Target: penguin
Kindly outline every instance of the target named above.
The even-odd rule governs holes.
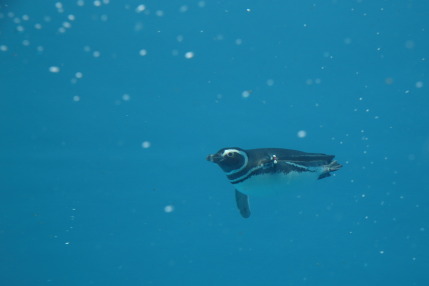
[[[246,218],[250,217],[249,196],[256,196],[287,191],[289,187],[311,181],[315,181],[321,179],[331,176],[331,173],[338,170],[343,166],[334,160],[335,155],[330,155],[319,153],[309,153],[296,150],[277,148],[268,148],[250,149],[246,150],[238,147],[221,148],[217,153],[208,155],[206,159],[216,164],[223,170],[229,181],[235,187],[235,195],[236,203],[242,217]]]

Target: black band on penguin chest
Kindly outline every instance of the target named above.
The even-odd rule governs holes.
[[[239,172],[226,176],[232,184],[240,183],[250,178],[250,177],[265,174],[273,174],[280,173],[287,174],[293,171],[298,172],[313,172],[304,166],[299,166],[295,164],[289,162],[283,161],[284,162],[271,160],[271,161],[262,164],[251,166],[245,168]]]

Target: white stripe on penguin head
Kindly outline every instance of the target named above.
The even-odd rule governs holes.
[[[243,156],[245,161],[244,162],[244,163],[239,169],[233,170],[229,172],[226,173],[226,175],[231,175],[237,173],[241,171],[247,166],[248,162],[248,158],[247,154],[243,151],[235,149],[225,149],[223,153],[222,154],[223,157],[230,153],[237,153]]]

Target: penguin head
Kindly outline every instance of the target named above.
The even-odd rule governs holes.
[[[248,156],[246,152],[242,149],[237,147],[233,147],[229,148],[224,148],[220,150],[216,153],[207,156],[207,160],[215,163],[219,165],[224,172],[229,173],[234,173],[239,171],[245,168],[248,162]]]

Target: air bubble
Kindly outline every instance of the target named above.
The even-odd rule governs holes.
[[[250,96],[251,92],[250,90],[246,90],[242,92],[242,97],[244,98],[248,98]]]
[[[60,68],[57,66],[51,66],[50,68],[49,66],[49,71],[52,73],[56,73],[60,72]]]
[[[185,53],[185,57],[186,59],[190,59],[194,57],[194,52],[190,51]]]
[[[188,11],[188,6],[184,5],[179,8],[179,12],[183,13]]]
[[[151,142],[147,141],[143,141],[142,144],[142,148],[146,149],[151,147]]]
[[[307,136],[307,132],[305,130],[301,130],[297,132],[298,139],[299,138],[305,138]]]
[[[142,4],[137,6],[135,11],[138,13],[142,12],[146,9],[145,5]]]
[[[122,96],[122,100],[125,101],[129,101],[130,99],[130,95],[128,94],[123,94]]]

